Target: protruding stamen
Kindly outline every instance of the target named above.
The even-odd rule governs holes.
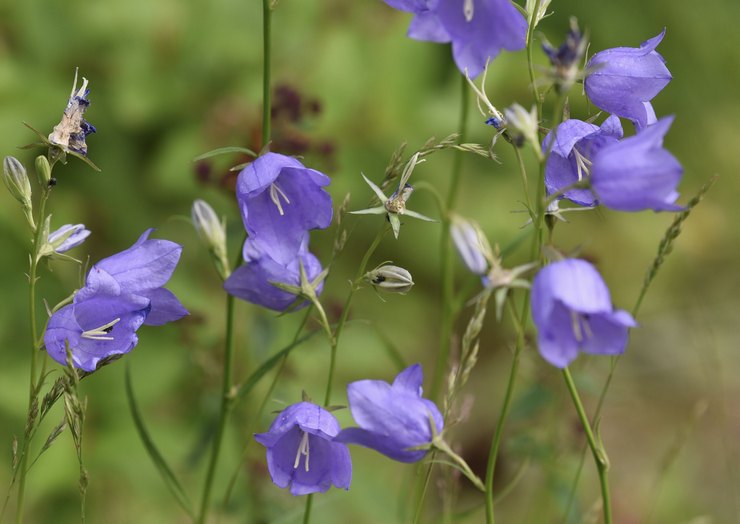
[[[470,22],[473,18],[474,12],[474,0],[464,0],[463,6],[463,10],[466,22]]]
[[[93,340],[103,341],[110,340],[114,340],[114,337],[107,336],[112,330],[115,325],[122,319],[117,318],[116,319],[95,329],[85,331],[80,335],[84,338],[87,338]]]
[[[573,151],[575,156],[577,171],[578,180],[579,182],[583,180],[584,176],[590,176],[590,170],[593,162],[582,154],[574,147]]]
[[[282,205],[280,201],[280,196],[285,200],[286,204],[290,204],[290,201],[284,191],[281,190],[277,185],[273,183],[270,187],[270,197],[272,201],[276,206],[278,210],[280,215],[283,216],[284,212]]]
[[[582,315],[572,311],[570,313],[574,335],[577,342],[582,343],[586,339],[593,337],[593,332],[590,326],[588,315]]]
[[[303,432],[303,433],[297,452],[294,464],[294,469],[297,469],[299,465],[301,455],[305,456],[305,471],[308,472],[309,470],[309,435],[307,432]]]

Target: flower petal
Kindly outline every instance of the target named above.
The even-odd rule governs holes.
[[[147,325],[162,325],[177,320],[190,314],[188,312],[172,292],[165,288],[158,288],[156,289],[144,292],[141,296],[148,298],[151,302],[151,309],[144,323]]]

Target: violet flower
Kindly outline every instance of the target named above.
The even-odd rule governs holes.
[[[557,367],[564,368],[577,357],[579,351],[602,355],[617,355],[624,352],[628,339],[628,328],[638,325],[627,311],[613,309],[608,288],[593,265],[583,260],[567,259],[547,265],[535,276],[532,287],[532,317],[538,332],[537,338],[539,351],[545,360]]]
[[[188,313],[176,297],[168,290],[163,287],[171,276],[178,262],[182,248],[174,242],[148,239],[151,229],[144,232],[137,242],[129,249],[100,261],[88,273],[85,286],[76,293],[72,303],[61,308],[51,316],[44,337],[46,350],[53,359],[62,364],[66,364],[66,346],[71,350],[73,363],[77,367],[86,371],[94,371],[101,359],[129,352],[138,342],[136,332],[142,324],[159,325],[179,319]]]
[[[663,57],[655,51],[665,34],[665,28],[659,35],[642,43],[639,48],[620,47],[604,50],[594,55],[585,67],[588,72],[584,82],[585,92],[594,105],[605,111],[629,119],[640,129],[657,121],[650,101],[673,79],[666,66]]]
[[[63,253],[82,244],[91,232],[82,224],[66,224],[49,234],[48,239],[48,243],[56,253]]]
[[[507,0],[384,0],[388,5],[400,10],[414,13],[408,32],[409,37],[418,40],[445,43],[451,42],[454,60],[458,68],[463,74],[467,73],[471,77],[477,77],[484,69],[487,62],[494,59],[502,49],[513,51],[525,48],[527,23],[523,15]]]
[[[315,228],[323,229],[330,225],[333,212],[331,196],[322,188],[330,183],[329,178],[318,171],[307,168],[294,158],[274,153],[268,153],[259,157],[240,172],[237,181],[237,198],[245,227],[251,241],[260,252],[268,253],[272,258],[283,263],[289,259],[294,259],[300,250],[306,247],[308,240],[308,231]]]
[[[602,205],[620,211],[637,211],[649,209],[656,211],[682,211],[684,207],[674,204],[680,194],[675,190],[683,174],[683,168],[677,159],[663,147],[663,138],[672,124],[674,116],[663,118],[634,135],[602,149],[593,159],[591,170],[591,186]]]
[[[358,444],[375,450],[395,460],[403,462],[416,462],[422,459],[427,451],[423,449],[412,449],[431,444],[435,434],[441,433],[444,425],[443,417],[437,407],[432,401],[422,398],[422,387],[423,373],[420,365],[416,364],[402,371],[395,379],[392,385],[380,380],[363,380],[348,384],[347,391],[351,413],[360,427],[348,428],[341,431],[335,440],[341,442]],[[430,427],[433,421],[436,431]]]
[[[351,482],[352,468],[350,454],[346,445],[332,440],[341,430],[336,418],[328,411],[310,402],[300,402],[284,409],[273,422],[268,432],[255,435],[255,440],[267,448],[267,465],[273,482],[280,488],[290,487],[291,495],[302,495],[326,491],[333,485],[348,490]]]
[[[557,127],[555,143],[550,146],[552,139],[552,130],[543,140],[542,149],[545,154],[550,149],[545,168],[545,183],[548,195],[555,193],[588,177],[591,173],[591,166],[595,155],[603,148],[611,144],[616,144],[623,135],[623,131],[619,119],[612,115],[599,127],[593,124],[574,119],[566,120]],[[580,205],[591,206],[598,204],[596,198],[587,187],[567,190],[562,196]]]
[[[283,249],[261,250],[261,244],[249,238],[245,243],[243,252],[245,263],[234,270],[224,283],[224,288],[229,294],[252,303],[277,311],[286,311],[296,300],[296,295],[281,289],[274,284],[287,284],[297,287],[301,285],[300,268],[302,263],[309,282],[313,282],[322,272],[321,264],[316,257],[307,250],[307,246],[299,248],[298,253],[286,255]],[[315,290],[316,295],[320,294],[324,282],[317,282]],[[306,302],[299,305],[295,309],[305,308]],[[278,257],[273,259],[273,254]]]

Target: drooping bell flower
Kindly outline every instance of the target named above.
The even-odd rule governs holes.
[[[608,49],[595,54],[589,61],[586,67],[587,75],[584,81],[584,89],[591,102],[600,109],[631,120],[639,130],[656,121],[655,113],[650,102],[670,81],[672,77],[662,56],[655,50],[665,35],[665,28],[660,34],[642,43],[639,48],[623,47]]]
[[[435,434],[441,433],[444,425],[443,417],[435,404],[430,400],[422,398],[422,387],[423,373],[420,365],[416,364],[404,370],[397,376],[392,384],[379,380],[363,380],[351,383],[347,386],[347,392],[351,414],[360,427],[347,428],[341,431],[335,440],[340,442],[358,444],[375,450],[395,460],[403,462],[417,462],[425,456],[427,449],[417,449],[431,444]]]
[[[617,355],[623,353],[628,341],[628,328],[638,325],[627,311],[614,309],[608,288],[593,265],[581,259],[567,259],[546,265],[534,278],[531,294],[533,320],[537,328],[537,340],[539,352],[545,360],[559,368],[567,367],[578,355],[579,351],[591,354],[606,355]]]
[[[683,173],[683,168],[677,159],[663,147],[663,139],[672,124],[674,116],[663,118],[634,135],[603,148],[592,158],[591,175],[591,186],[601,204],[612,209],[623,211],[639,211],[649,209],[656,211],[680,211],[685,208],[675,204],[679,194],[676,189]]]
[[[553,134],[552,130],[543,140],[542,149],[545,154],[550,149],[545,168],[545,183],[548,195],[553,194],[589,177],[593,160],[600,150],[609,145],[617,143],[623,136],[623,132],[619,119],[612,115],[604,121],[601,127],[575,119],[566,120],[557,127],[556,138],[555,142],[551,145]],[[575,203],[586,206],[595,206],[598,202],[592,191],[586,188],[574,188],[565,192],[563,196]]]
[[[176,297],[168,290],[163,287],[171,276],[179,260],[182,247],[171,241],[148,239],[151,229],[144,232],[137,242],[129,249],[100,261],[88,273],[85,286],[76,293],[72,303],[61,308],[51,316],[44,337],[46,350],[53,359],[62,364],[67,364],[66,347],[70,349],[74,366],[87,371],[94,371],[100,361],[108,357],[129,352],[139,342],[136,332],[142,324],[159,325],[179,319],[188,313]]]
[[[494,59],[502,50],[515,51],[525,48],[527,23],[523,15],[507,0],[384,0],[388,5],[400,10],[414,13],[408,32],[409,37],[418,40],[452,44],[453,57],[459,70],[473,78],[483,72],[487,62]]]
[[[289,406],[281,412],[273,422],[268,432],[255,435],[255,440],[267,448],[267,465],[273,482],[280,488],[290,487],[291,495],[304,495],[319,492],[325,492],[332,486],[348,490],[351,482],[352,468],[350,453],[346,445],[333,440],[340,430],[339,423],[330,412],[310,402],[301,402]]]

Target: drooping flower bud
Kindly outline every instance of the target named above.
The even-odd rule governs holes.
[[[539,153],[539,145],[538,132],[539,126],[536,106],[533,106],[529,112],[523,107],[517,103],[504,110],[505,122],[511,137],[515,145],[519,147],[523,146],[525,142],[529,142],[537,153]]]
[[[51,176],[51,167],[48,160],[46,156],[40,154],[35,160],[35,165],[38,181],[42,188],[46,188],[50,186]]]
[[[393,293],[405,294],[409,292],[414,284],[411,273],[405,269],[394,265],[386,264],[378,267],[366,273],[363,278],[377,289]]]
[[[31,197],[32,193],[30,184],[26,170],[22,164],[15,157],[7,156],[3,162],[3,180],[11,195],[21,203],[25,215],[32,228],[35,229],[35,226],[32,215],[32,204]]]
[[[84,224],[67,224],[62,226],[55,231],[49,234],[48,239],[48,243],[56,253],[63,253],[82,244],[91,232],[85,228]]]
[[[489,269],[492,256],[490,245],[481,230],[477,223],[456,215],[452,219],[450,233],[455,246],[460,256],[467,267],[471,272],[477,275],[482,276],[486,275]]]
[[[223,279],[228,278],[230,272],[226,246],[226,226],[224,221],[220,220],[211,206],[203,200],[198,199],[193,202],[191,213],[192,221],[196,231],[201,239],[207,246],[216,266],[217,271]]]

